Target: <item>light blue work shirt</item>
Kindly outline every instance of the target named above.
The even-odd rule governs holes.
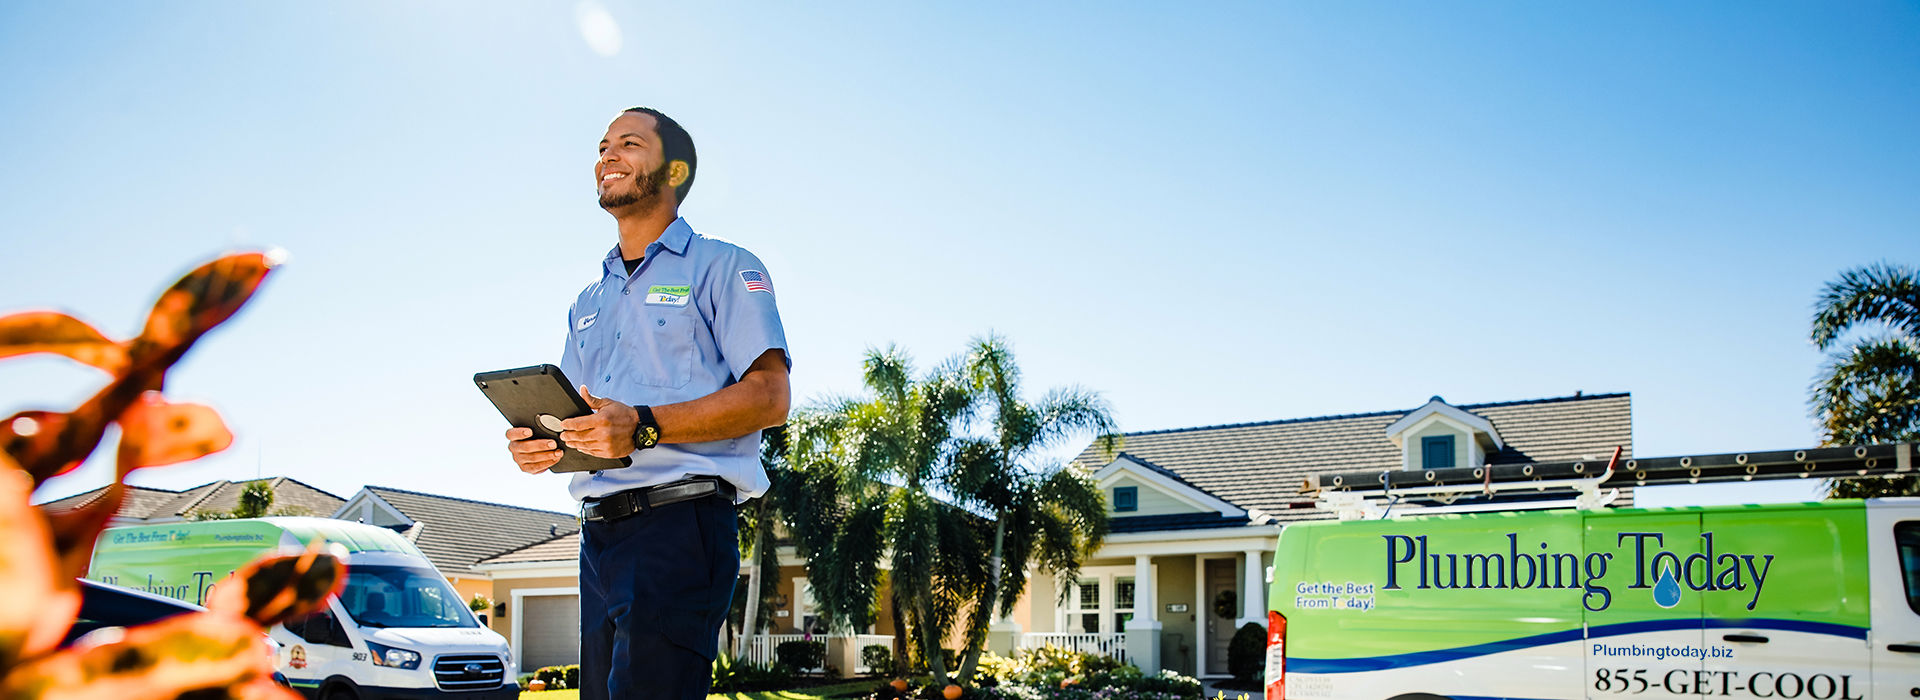
[[[758,257],[733,243],[695,233],[683,218],[675,220],[645,251],[641,265],[629,277],[617,245],[603,258],[600,279],[584,289],[570,309],[568,341],[559,366],[568,379],[599,396],[630,404],[654,406],[698,399],[737,382],[752,363],[768,349],[788,350],[769,275]],[[573,474],[569,489],[575,499],[604,496],[623,490],[671,482],[691,476],[719,476],[735,485],[739,502],[763,493],[770,484],[759,459],[761,432],[732,439],[697,443],[664,443],[632,454],[632,467]],[[673,427],[663,425],[663,434],[670,439]]]

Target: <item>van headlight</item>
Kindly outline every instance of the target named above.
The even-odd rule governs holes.
[[[368,646],[371,653],[371,660],[375,665],[408,670],[417,669],[421,660],[420,654],[414,651],[386,646],[368,641]]]

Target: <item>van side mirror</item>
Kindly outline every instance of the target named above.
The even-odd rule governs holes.
[[[323,611],[313,615],[300,623],[293,623],[304,627],[296,633],[308,643],[337,646],[350,646],[350,642],[334,616],[329,611]],[[290,627],[289,631],[295,631]]]

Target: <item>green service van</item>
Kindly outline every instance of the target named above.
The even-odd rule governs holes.
[[[1492,512],[1297,524],[1286,527],[1278,539],[1270,588],[1266,688],[1268,700],[1602,699],[1910,700],[1920,697],[1920,498],[1749,506]]]
[[[272,517],[264,518],[171,523],[110,528],[98,540],[86,578],[170,597],[199,605],[222,579],[260,555],[276,551],[299,551],[319,540],[348,559],[348,579],[342,592],[318,615],[273,627],[268,633],[278,645],[277,667],[294,689],[319,700],[378,700],[390,698],[460,698],[506,700],[518,697],[511,656],[504,638],[481,624],[439,571],[404,537],[386,528],[326,518]]]

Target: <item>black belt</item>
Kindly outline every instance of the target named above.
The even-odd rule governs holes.
[[[583,500],[582,517],[589,521],[614,521],[667,505],[713,496],[724,497],[731,504],[736,495],[736,487],[723,479],[708,477],[686,479],[656,486],[626,490],[595,499]]]

